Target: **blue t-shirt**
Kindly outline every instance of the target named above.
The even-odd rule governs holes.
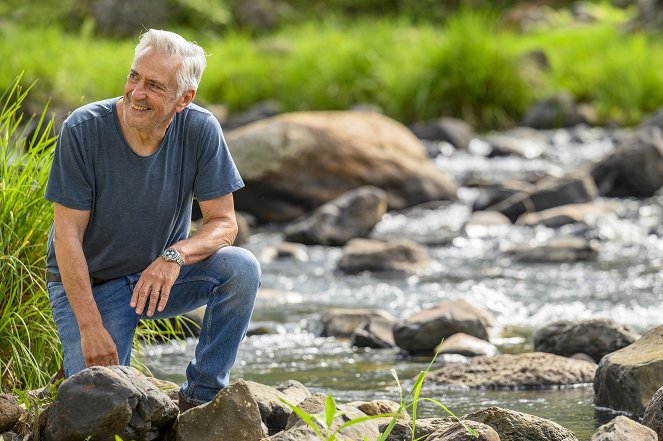
[[[84,106],[76,110],[66,119],[59,135],[45,195],[46,199],[74,209],[90,211],[90,217],[83,241],[83,249],[91,276],[106,279],[111,279],[142,271],[170,245],[188,237],[191,219],[192,202],[194,195],[200,200],[208,200],[231,193],[243,187],[243,182],[227,148],[219,123],[209,111],[192,104],[175,115],[158,150],[148,157],[140,157],[127,144],[121,132],[116,110],[117,97]],[[50,230],[47,249],[47,270],[59,274],[53,246],[53,228]]]

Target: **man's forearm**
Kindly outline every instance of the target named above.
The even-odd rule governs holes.
[[[213,220],[203,224],[190,238],[179,242],[173,245],[183,257],[186,265],[192,264],[203,260],[210,256],[223,247],[232,245],[237,235],[237,224],[235,219],[225,219]]]
[[[82,330],[89,327],[102,326],[102,320],[100,314],[93,297],[92,292],[88,267],[81,245],[76,239],[70,238],[59,238],[56,236],[54,243],[57,262],[60,273],[67,297],[78,322],[79,328]]]

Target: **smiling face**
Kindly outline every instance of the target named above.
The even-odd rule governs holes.
[[[181,62],[177,56],[159,53],[153,49],[148,48],[137,55],[134,60],[124,90],[122,112],[122,121],[126,127],[137,130],[142,135],[162,137],[175,114],[185,108],[192,100],[195,93],[192,89],[178,96],[178,85],[176,79],[176,74]]]

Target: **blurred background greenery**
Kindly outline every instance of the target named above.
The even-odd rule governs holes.
[[[504,128],[517,124],[530,104],[562,90],[593,106],[600,124],[634,124],[663,103],[663,45],[657,27],[657,2],[628,1],[500,0],[147,0],[140,2],[125,0],[5,0],[0,6],[0,84],[8,85],[22,71],[27,84],[37,80],[29,99],[37,109],[50,99],[52,109],[69,110],[84,103],[120,94],[137,39],[142,29],[153,27],[171,29],[201,44],[209,54],[209,67],[197,96],[202,104],[220,104],[232,114],[271,99],[283,110],[345,109],[368,104],[407,124],[443,116],[460,117],[481,130]]]

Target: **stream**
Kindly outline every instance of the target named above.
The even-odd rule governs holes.
[[[263,278],[251,327],[263,325],[272,333],[245,338],[231,376],[274,386],[290,378],[302,382],[313,392],[331,393],[338,402],[378,399],[400,400],[397,376],[406,394],[413,378],[428,365],[430,359],[403,355],[398,350],[355,348],[345,339],[319,337],[319,315],[332,308],[377,308],[401,318],[445,300],[463,299],[494,314],[500,330],[492,340],[504,353],[531,350],[532,331],[553,321],[567,319],[611,318],[641,333],[662,323],[663,289],[663,194],[645,200],[619,199],[598,199],[615,206],[613,211],[596,220],[589,233],[598,245],[599,256],[595,261],[559,264],[512,262],[504,252],[516,243],[541,241],[559,235],[583,233],[577,225],[568,225],[557,230],[543,227],[500,226],[464,228],[479,190],[462,185],[457,203],[430,203],[385,215],[371,235],[375,238],[405,237],[426,245],[433,263],[427,272],[406,277],[380,274],[345,275],[335,269],[342,248],[306,246],[304,259],[271,259],[269,249],[284,239],[277,226],[254,227],[250,241],[243,246],[253,251],[262,262]],[[571,169],[599,160],[614,149],[616,134],[596,127],[540,132],[530,139],[514,138],[523,148],[524,156],[486,157],[486,141],[474,138],[468,151],[458,151],[446,144],[427,145],[439,153],[434,161],[463,184],[479,178],[490,181],[562,174]],[[594,408],[592,385],[546,390],[491,391],[447,389],[424,383],[422,396],[437,400],[458,416],[494,405],[548,418],[575,432],[580,440],[589,440],[596,427],[615,415]],[[196,339],[145,347],[143,361],[157,377],[182,383],[186,366],[193,355]],[[417,417],[446,416],[445,410],[428,402],[420,407]],[[449,356],[437,358],[435,366],[459,361],[458,357]]]

